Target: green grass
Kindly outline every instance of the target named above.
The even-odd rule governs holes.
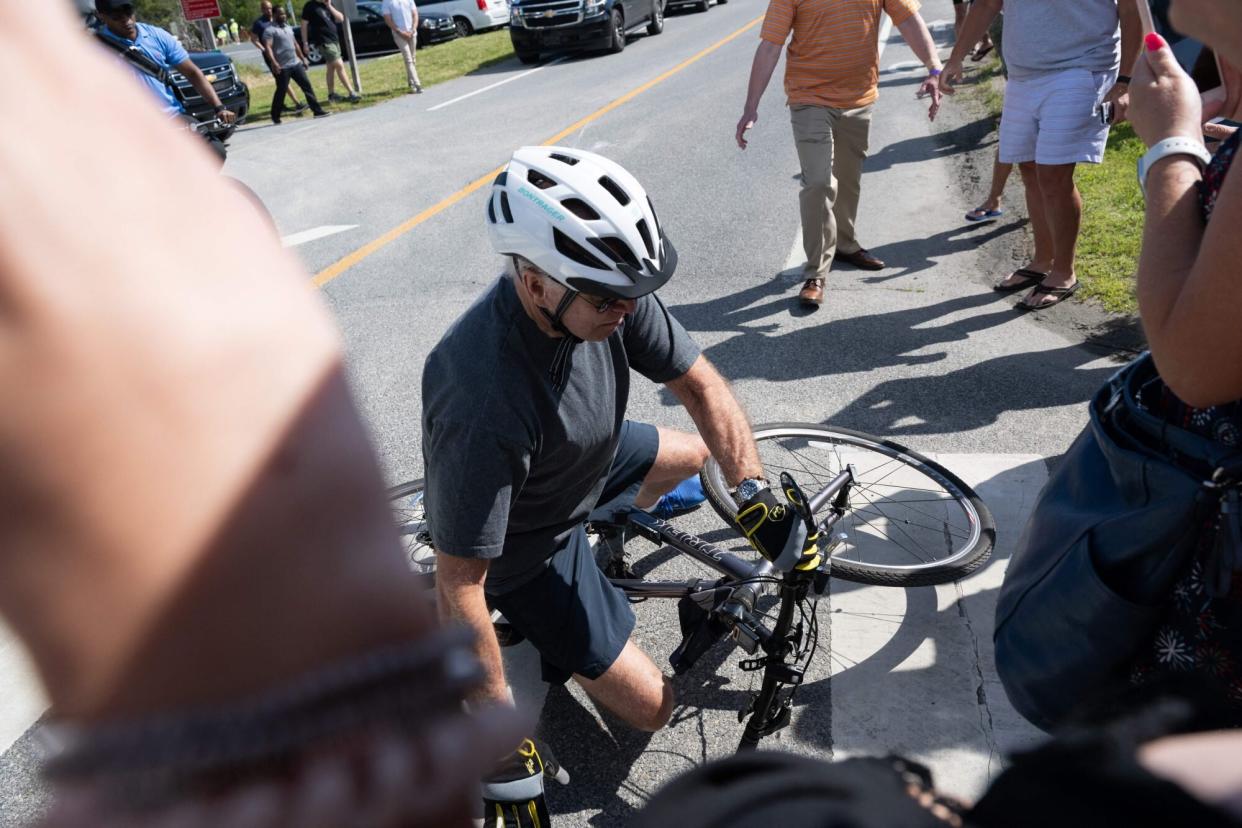
[[[1082,285],[1080,294],[1096,299],[1109,311],[1131,314],[1138,313],[1134,279],[1144,221],[1144,201],[1136,179],[1136,162],[1146,148],[1127,123],[1112,127],[1103,164],[1098,165],[1084,164],[1078,166],[1076,179],[1083,201],[1083,219],[1080,233],[1076,270]]]
[[[472,72],[510,57],[513,52],[507,28],[422,48],[417,53],[418,74],[425,88]],[[369,106],[408,93],[404,63],[399,53],[369,60],[358,65],[364,94],[362,103],[354,105],[344,104],[334,105],[337,109]],[[262,123],[270,118],[271,102],[275,89],[275,81],[264,66],[237,63],[238,73],[250,87],[252,106],[248,120]],[[319,66],[310,68],[310,75],[317,97],[326,102],[326,70]]]
[[[1103,164],[1079,164],[1076,173],[1076,182],[1083,199],[1083,215],[1077,254],[1076,271],[1081,284],[1078,295],[1096,299],[1108,312],[1137,314],[1134,277],[1140,246],[1144,215],[1144,203],[1135,175],[1136,162],[1145,149],[1127,122],[1111,129]],[[1003,104],[1004,83],[997,60],[993,57],[974,78],[970,97],[991,116],[999,120]]]

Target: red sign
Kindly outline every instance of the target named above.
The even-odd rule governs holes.
[[[181,0],[181,4],[184,15],[187,20],[195,20],[212,18],[221,16],[221,13],[218,0]]]

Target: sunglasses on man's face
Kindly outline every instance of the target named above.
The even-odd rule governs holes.
[[[595,308],[597,312],[601,314],[605,313],[609,310],[621,300],[613,298],[602,299],[582,293],[578,293],[577,296],[590,305]]]

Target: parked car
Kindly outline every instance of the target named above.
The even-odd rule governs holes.
[[[510,22],[510,5],[508,0],[424,0],[418,3],[420,15],[426,12],[432,12],[449,15],[455,22],[459,35],[464,37],[476,32],[507,26]]]
[[[614,54],[624,49],[628,35],[640,29],[653,36],[663,32],[666,0],[514,0],[511,9],[512,17],[510,32],[515,53],[522,63],[536,63],[542,52],[595,50],[602,49]]]
[[[212,85],[222,104],[236,115],[235,125],[219,127],[211,131],[215,136],[223,139],[231,135],[237,125],[244,123],[250,108],[250,93],[248,87],[237,75],[232,59],[218,51],[190,52],[189,57]],[[200,121],[215,120],[214,108],[194,88],[182,74],[174,70],[169,75],[177,86],[189,115]]]
[[[397,51],[389,28],[382,14],[382,3],[365,0],[357,3],[357,14],[351,18],[351,33],[358,56],[393,53]],[[452,40],[459,36],[459,29],[451,16],[440,12],[420,10],[417,44],[418,48]],[[312,64],[322,63],[323,58],[318,46],[309,43],[306,54]],[[343,27],[340,31],[340,43],[346,43]]]

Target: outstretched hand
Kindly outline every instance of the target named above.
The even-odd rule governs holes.
[[[950,58],[942,67],[942,71],[938,78],[938,88],[941,93],[945,95],[951,95],[957,93],[954,84],[961,82],[963,75],[963,67],[961,61]]]
[[[938,77],[929,75],[922,83],[916,93],[916,98],[931,97],[931,101],[928,112],[929,121],[934,121],[940,107],[942,93],[940,89]]]

